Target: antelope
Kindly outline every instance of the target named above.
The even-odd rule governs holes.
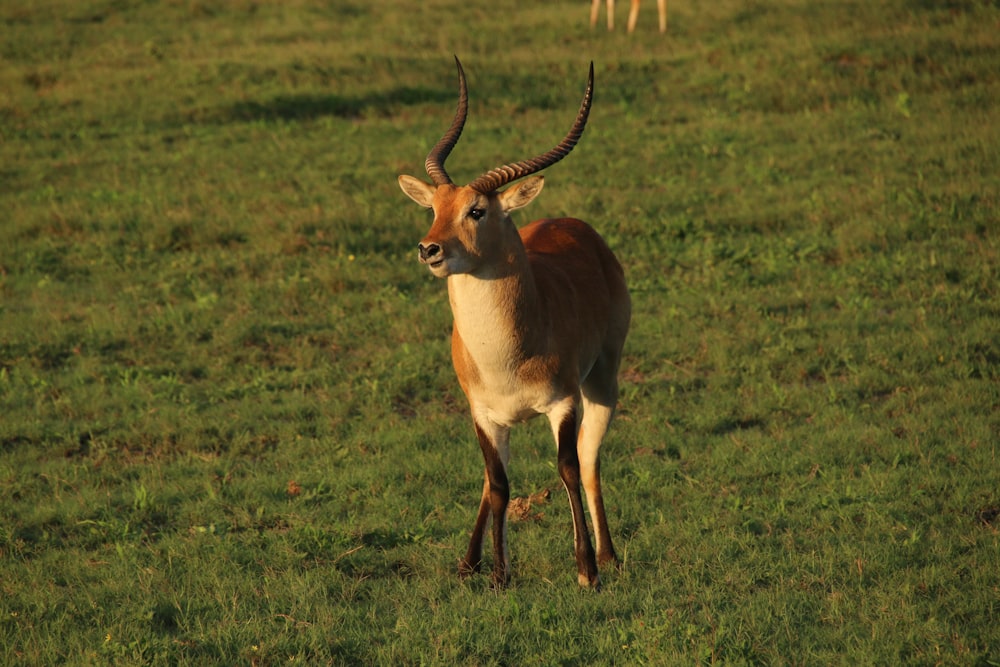
[[[632,33],[636,25],[640,3],[640,0],[631,0],[630,8],[627,26],[627,32]],[[664,34],[667,29],[667,11],[666,0],[657,0],[659,19],[659,31]],[[614,30],[614,4],[615,0],[607,0],[607,24],[609,32]],[[596,24],[598,19],[599,7],[601,0],[592,0],[590,21],[592,29]]]
[[[451,352],[454,369],[467,400],[485,465],[481,500],[466,554],[458,564],[462,579],[481,570],[484,535],[492,515],[493,564],[491,582],[498,590],[509,584],[511,571],[507,542],[509,435],[512,426],[540,414],[547,415],[557,446],[558,472],[570,500],[579,585],[586,588],[600,588],[599,565],[619,563],[608,528],[600,481],[599,448],[616,408],[618,393],[617,374],[630,320],[631,304],[621,265],[600,235],[586,223],[575,218],[541,219],[517,230],[509,214],[529,204],[542,190],[543,176],[533,175],[566,157],[583,133],[592,103],[594,68],[592,63],[582,104],[570,132],[555,148],[534,158],[501,166],[485,173],[463,187],[454,184],[443,165],[462,133],[469,107],[465,73],[457,57],[460,101],[450,127],[428,154],[424,166],[432,184],[404,174],[397,179],[403,192],[420,206],[433,210],[433,224],[418,245],[418,258],[437,278],[445,278],[453,317]],[[590,539],[581,492],[581,480],[596,534],[596,555]]]

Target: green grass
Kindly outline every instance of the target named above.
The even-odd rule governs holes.
[[[51,0],[0,7],[0,532],[0,663],[7,664],[1000,664],[1000,232],[1000,5],[982,0],[854,2],[671,1],[670,32],[661,38],[647,6],[634,36],[588,29],[588,7],[579,1],[377,3]],[[482,485],[481,459],[447,352],[450,318],[445,290],[414,259],[429,219],[397,190],[398,173],[422,174],[423,157],[450,121],[456,93],[453,53],[466,65],[472,98],[470,120],[448,167],[458,181],[551,147],[574,117],[590,59],[596,62],[596,96],[588,130],[573,155],[549,170],[545,194],[518,219],[575,214],[598,227],[626,266],[635,315],[623,365],[621,409],[604,448],[603,467],[613,533],[625,565],[595,595],[577,589],[569,517],[545,423],[515,430],[511,482],[516,497],[552,488],[552,499],[512,526],[513,585],[497,596],[482,576],[461,583],[455,575]]]

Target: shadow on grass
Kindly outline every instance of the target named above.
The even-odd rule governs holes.
[[[421,87],[398,87],[391,90],[359,96],[339,95],[334,93],[326,94],[282,94],[267,100],[255,100],[241,101],[226,107],[191,112],[191,120],[203,123],[218,123],[262,121],[301,121],[329,116],[347,119],[358,119],[370,116],[389,116],[398,112],[401,107],[451,101],[455,98],[454,91],[434,90]]]
[[[762,419],[756,418],[737,419],[733,418],[727,418],[720,421],[710,432],[714,435],[727,435],[731,433],[753,429],[764,428],[766,424]]]

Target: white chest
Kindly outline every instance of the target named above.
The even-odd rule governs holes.
[[[547,414],[562,397],[553,385],[552,373],[545,371],[546,347],[537,340],[529,340],[534,323],[530,312],[525,312],[523,300],[519,301],[509,290],[499,290],[496,281],[482,281],[466,276],[451,276],[449,280],[449,294],[457,332],[474,368],[466,385],[472,409],[498,424],[510,425],[524,421],[538,414]]]

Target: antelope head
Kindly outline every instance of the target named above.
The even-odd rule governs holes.
[[[544,177],[533,175],[559,161],[569,154],[583,133],[592,101],[594,68],[591,62],[587,87],[576,119],[568,133],[556,147],[536,157],[502,166],[486,172],[465,186],[456,186],[447,173],[443,164],[460,137],[467,117],[468,99],[466,80],[461,63],[456,56],[460,87],[458,107],[451,126],[429,153],[425,162],[425,168],[433,183],[429,184],[411,176],[401,175],[398,180],[402,191],[419,205],[433,210],[434,218],[430,231],[418,245],[419,259],[437,277],[466,273],[474,274],[487,273],[508,255],[511,247],[505,240],[517,237],[517,232],[510,220],[509,213],[530,203],[541,192]],[[521,179],[526,179],[501,192],[502,187]]]

